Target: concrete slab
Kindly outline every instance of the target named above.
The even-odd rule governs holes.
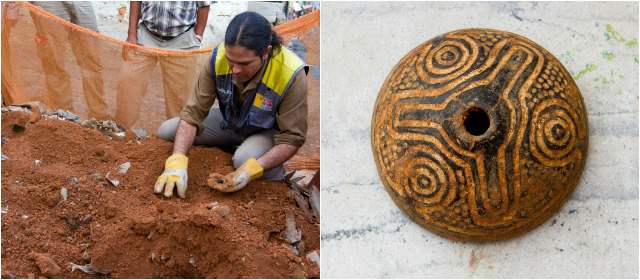
[[[545,2],[489,3],[485,2],[425,3],[342,3],[324,2],[322,8],[322,121],[321,130],[322,170],[322,277],[479,277],[638,278],[638,2]],[[478,244],[449,241],[429,232],[411,221],[395,206],[379,181],[370,146],[370,122],[376,96],[387,75],[402,56],[419,44],[435,36],[452,30],[471,27],[484,27],[511,31],[530,38],[556,55],[575,78],[584,98],[589,115],[590,143],[587,165],[577,189],[559,213],[535,230],[519,238],[501,242]]]
[[[284,6],[285,6],[283,2],[252,1],[248,3],[248,11],[251,11],[259,13],[264,16],[267,20],[273,24],[277,22],[281,22],[286,21],[286,15],[284,11]]]

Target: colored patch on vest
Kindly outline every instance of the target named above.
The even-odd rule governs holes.
[[[263,94],[257,93],[254,99],[253,106],[257,108],[259,108],[266,111],[271,111],[273,107],[273,100],[264,96]]]

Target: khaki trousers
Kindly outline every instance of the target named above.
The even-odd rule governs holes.
[[[188,96],[192,92],[197,75],[197,55],[179,57],[173,56],[168,57],[151,55],[131,49],[127,53],[126,59],[120,72],[117,97],[117,103],[116,122],[128,129],[133,127],[139,118],[141,105],[147,92],[147,87],[154,69],[158,63],[162,74],[166,117],[170,118],[178,115]],[[140,23],[137,31],[138,42],[146,47],[186,50],[194,49],[199,47],[200,41],[195,37],[195,33],[193,28],[171,40],[163,41],[152,34]]]
[[[88,108],[89,117],[94,117],[98,119],[109,119],[106,103],[104,99],[104,90],[102,74],[103,68],[96,39],[85,33],[66,30],[63,26],[51,23],[48,19],[32,14],[32,18],[36,29],[36,44],[37,54],[42,63],[47,90],[47,106],[73,111],[70,77],[65,68],[65,51],[70,45],[74,56],[81,71],[83,92]],[[97,23],[91,2],[34,2],[39,6],[57,16],[78,25],[97,31]],[[59,38],[60,34],[67,38]]]

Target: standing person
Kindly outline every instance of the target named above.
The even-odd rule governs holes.
[[[293,10],[295,14],[296,19],[297,18],[303,15],[303,10],[302,5],[298,2],[300,1],[295,1],[292,6]]]
[[[209,3],[205,1],[181,1],[177,2],[163,1],[131,1],[127,42],[153,48],[159,48],[175,50],[192,50],[200,47],[209,12]],[[116,116],[117,122],[128,129],[132,127],[138,119],[140,109],[150,77],[155,67],[159,63],[163,78],[163,82],[165,102],[165,113],[168,118],[176,116],[184,102],[182,97],[191,87],[193,81],[185,77],[195,76],[196,66],[196,56],[188,55],[181,57],[167,57],[151,55],[136,51],[127,51],[126,45],[123,50],[123,57],[125,61],[120,76],[118,88],[118,106]]]
[[[37,54],[42,63],[48,94],[48,106],[73,111],[70,78],[68,73],[65,69],[65,58],[64,53],[68,47],[65,40],[54,36],[60,32],[65,32],[72,51],[81,70],[83,92],[88,106],[89,116],[98,119],[110,119],[106,112],[107,106],[104,97],[104,90],[102,74],[103,68],[100,56],[101,54],[97,49],[94,38],[89,34],[65,28],[53,30],[46,17],[33,13],[31,14],[36,30],[36,38]],[[98,32],[95,13],[91,2],[56,1],[31,2],[52,14],[65,20],[91,30]]]
[[[226,30],[224,42],[214,49],[210,58],[200,73],[195,89],[178,117],[166,121],[158,128],[158,134],[161,138],[174,141],[173,154],[166,161],[164,171],[155,184],[154,191],[171,198],[175,187],[179,196],[184,198],[187,186],[188,151],[192,145],[228,146],[237,147],[232,158],[235,172],[224,175],[212,174],[209,179],[209,187],[225,192],[239,191],[251,181],[261,177],[271,180],[282,180],[284,176],[283,163],[294,155],[305,140],[307,129],[307,91],[306,76],[308,68],[299,57],[285,47],[267,19],[255,12],[244,12],[233,18]],[[211,107],[217,98],[220,107]]]

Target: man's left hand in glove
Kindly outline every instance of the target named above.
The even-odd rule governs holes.
[[[264,169],[256,158],[251,158],[233,172],[226,175],[222,175],[218,173],[211,173],[207,181],[208,186],[214,189],[224,192],[235,192],[244,188],[250,181],[263,177]]]

